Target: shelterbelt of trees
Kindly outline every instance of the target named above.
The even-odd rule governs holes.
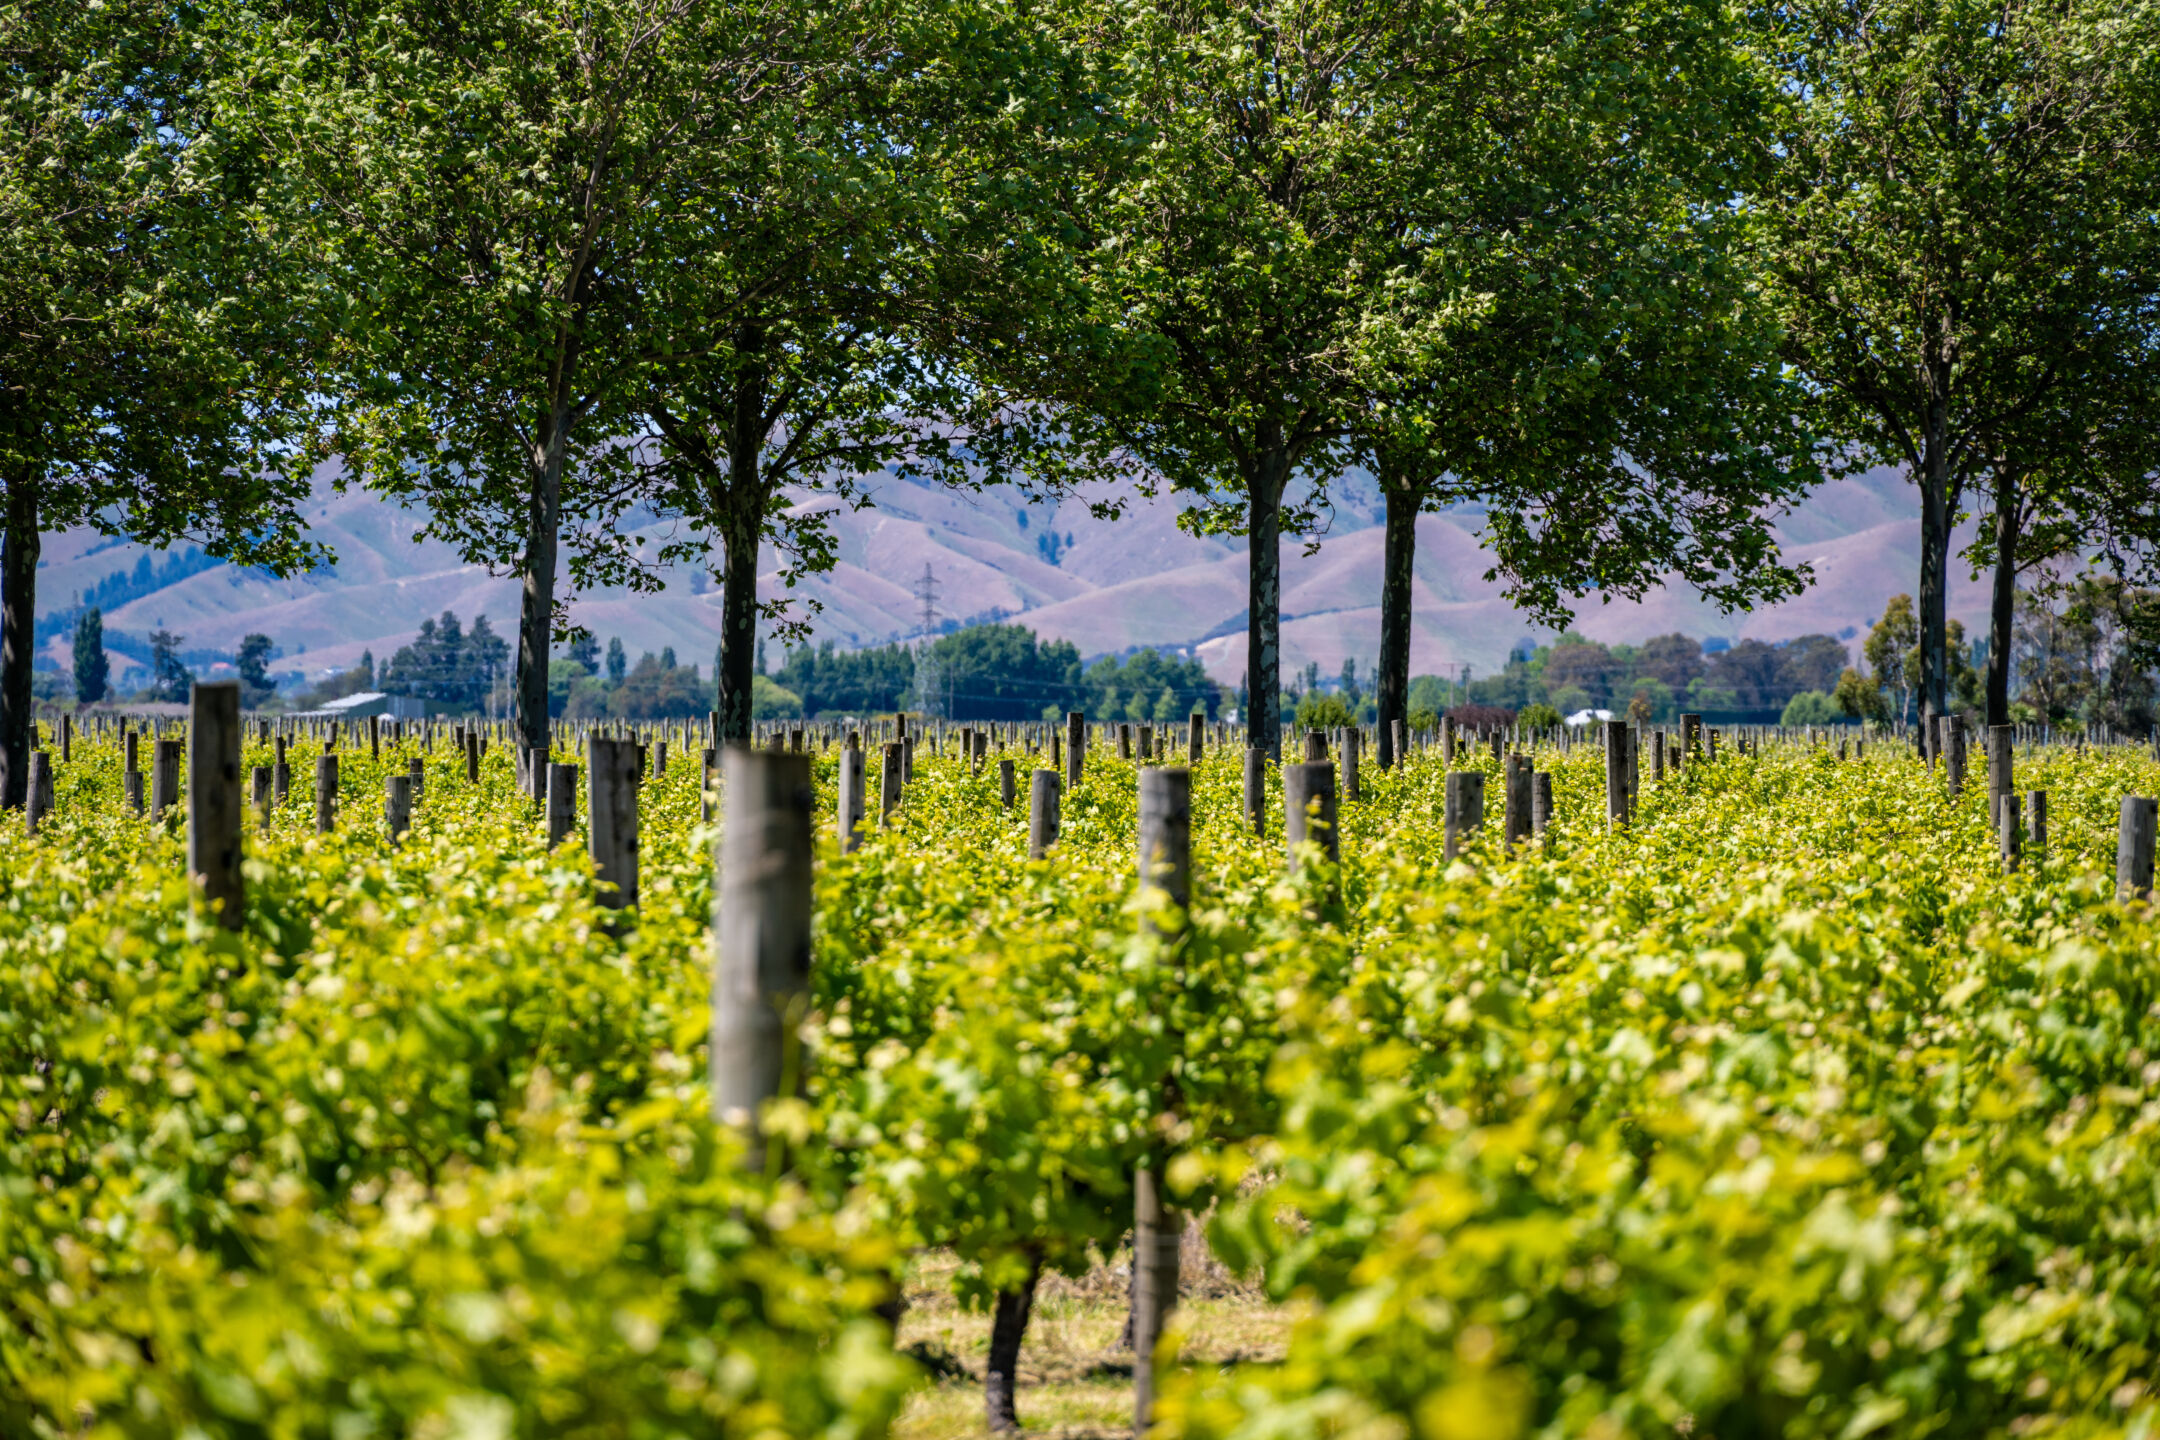
[[[1911,476],[1921,533],[1908,706],[1925,723],[1954,706],[1947,581],[1955,559],[1993,576],[1982,698],[1989,722],[2008,720],[2018,582],[2067,560],[2143,585],[2154,553],[2160,141],[2160,12],[2094,0],[2008,10],[1970,0],[1635,0],[1356,4],[1332,0],[872,0],[844,7],[605,0],[561,10],[493,0],[462,5],[111,1],[0,13],[9,82],[0,96],[0,804],[20,805],[27,780],[40,533],[76,524],[289,574],[329,560],[303,513],[317,467],[427,510],[425,533],[522,582],[506,685],[521,754],[546,745],[554,715],[551,653],[568,594],[594,584],[652,589],[670,564],[720,562],[723,622],[714,698],[725,738],[750,732],[759,623],[786,613],[793,583],[839,559],[827,517],[876,474],[1087,493],[1108,514],[1143,489],[1182,495],[1189,528],[1247,535],[1247,693],[1279,695],[1283,540],[1324,533],[1333,480],[1354,465],[1377,476],[1387,509],[1374,701],[1388,723],[1406,710],[1417,514],[1435,506],[1476,506],[1490,572],[1527,616],[1562,629],[1577,605],[1679,583],[1729,608],[1791,596],[1811,578],[1772,538],[1780,509],[1828,472],[1887,463]],[[1250,739],[1275,755],[1277,718],[1260,703]],[[664,541],[639,542],[630,514],[669,520]],[[1972,553],[1951,555],[1960,516],[1979,521]]]

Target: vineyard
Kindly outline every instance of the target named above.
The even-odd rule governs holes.
[[[808,1003],[789,1008],[783,1079],[755,1131],[711,1120],[716,836],[731,803],[694,730],[649,735],[634,788],[635,906],[607,904],[581,809],[558,845],[505,744],[464,746],[439,727],[338,746],[328,828],[303,783],[245,810],[240,926],[227,930],[189,885],[190,793],[138,815],[118,733],[73,734],[35,822],[0,837],[0,1188],[0,1432],[9,1436],[426,1437],[923,1434],[934,1394],[987,1384],[991,1423],[1030,1423],[1029,1300],[1050,1276],[1089,1277],[1121,1311],[1137,1204],[1144,1222],[1135,1319],[1166,1334],[1136,1368],[1164,1437],[2145,1435],[2160,1344],[2160,989],[2146,904],[2116,896],[2123,797],[2160,789],[2160,766],[2143,747],[2018,743],[2013,788],[2047,795],[2046,826],[2006,865],[1983,761],[1957,780],[1891,737],[1863,747],[1776,731],[1635,773],[1627,818],[1611,824],[1604,748],[1524,741],[1551,808],[1533,836],[1506,823],[1501,746],[1424,743],[1346,783],[1286,862],[1282,772],[1264,768],[1261,825],[1249,823],[1244,749],[1209,743],[1189,773],[1189,877],[1136,874],[1150,771],[1096,730],[1077,785],[1050,784],[1057,838],[1030,859],[1030,771],[1052,762],[1037,728],[920,737],[889,815],[874,795],[852,851],[836,837],[846,747],[803,732],[817,819]],[[1194,1365],[1164,1274],[1186,1243],[1285,1320],[1273,1354]],[[895,1344],[910,1276],[993,1318],[986,1359]],[[1131,1354],[1106,1356],[1082,1430],[1119,1432],[1133,1416]],[[1484,774],[1491,806],[1449,830],[1449,776]],[[249,727],[240,774],[276,761],[267,727]],[[410,822],[394,835],[383,797],[404,788]],[[597,755],[561,735],[557,771]]]

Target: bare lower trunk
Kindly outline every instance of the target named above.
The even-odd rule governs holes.
[[[1988,669],[1986,679],[1987,725],[2009,725],[2009,681],[2014,621],[2020,498],[2016,476],[1998,471],[1995,489],[1995,547],[1990,616]]]
[[[724,491],[716,482],[708,486],[708,500],[714,521],[721,530],[725,556],[721,647],[716,667],[716,703],[722,742],[747,742],[751,736],[758,613],[757,579],[765,493],[762,457],[767,434],[768,372],[755,362],[735,373],[733,405],[727,436],[728,470]],[[761,356],[766,341],[763,327],[754,324],[744,326],[735,337],[738,356]]]
[[[1416,539],[1417,496],[1407,476],[1381,476],[1386,507],[1379,650],[1375,689],[1378,729],[1378,762],[1383,770],[1395,764],[1393,724],[1406,718],[1411,636],[1411,592]]]
[[[1041,1270],[1040,1259],[1034,1259],[1024,1285],[1017,1290],[1002,1292],[996,1298],[985,1383],[986,1416],[990,1430],[1001,1433],[1017,1431],[1020,1427],[1016,1411],[1017,1367]]]
[[[722,743],[746,743],[752,734],[754,671],[758,615],[757,576],[760,525],[753,519],[748,525],[730,524],[722,528],[726,568],[723,578],[721,641],[716,669],[719,737]]]
[[[1250,743],[1272,760],[1280,762],[1280,505],[1290,466],[1287,451],[1279,445],[1264,449],[1258,472],[1248,480],[1249,587],[1248,592],[1248,671]]]
[[[8,487],[4,536],[0,536],[0,808],[19,809],[26,804],[31,746],[36,572],[41,548],[36,481],[18,477]]]
[[[1957,499],[1949,470],[1947,426],[1944,407],[1939,403],[1931,407],[1919,481],[1922,501],[1921,568],[1918,598],[1920,669],[1918,692],[1922,753],[1932,761],[1935,754],[1937,719],[1949,713],[1947,674],[1947,583],[1952,514]]]
[[[562,473],[565,447],[559,438],[546,447],[530,500],[524,565],[515,682],[514,709],[521,755],[529,755],[536,749],[546,754],[550,743],[549,690],[549,654],[554,613]]]

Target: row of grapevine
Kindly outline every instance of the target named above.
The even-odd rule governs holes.
[[[1066,734],[1052,841],[972,740],[908,754],[898,800],[839,843],[844,746],[804,736],[818,826],[808,1006],[790,1016],[753,1166],[740,1128],[709,1119],[715,820],[700,765],[650,762],[635,783],[635,904],[599,875],[588,811],[558,832],[510,748],[395,731],[338,752],[339,825],[297,792],[239,812],[244,899],[231,932],[188,893],[187,793],[154,818],[132,807],[121,735],[71,736],[38,828],[0,835],[0,1252],[0,1432],[31,1435],[880,1434],[913,1381],[883,1316],[905,1256],[938,1246],[1016,1350],[1036,1277],[1100,1264],[1150,1206],[1203,1225],[1219,1257],[1305,1307],[1284,1364],[1205,1374],[1178,1368],[1171,1310],[1153,1421],[1172,1436],[1641,1434],[2128,1433],[2151,1413],[2160,1024],[2149,915],[2115,893],[2123,801],[2160,781],[2144,751],[2014,743],[2017,784],[2049,795],[2047,839],[2004,870],[1996,785],[1959,783],[1895,745],[1848,757],[1811,737],[1767,735],[1634,773],[1623,822],[1610,820],[1614,745],[1428,746],[1334,794],[1334,826],[1286,851],[1285,768],[1262,767],[1256,828],[1243,750],[1204,743],[1189,773],[1187,901],[1136,883],[1144,773],[1109,734]],[[1470,776],[1506,799],[1515,770],[1545,780],[1541,825],[1446,823]],[[280,737],[249,726],[235,774],[277,764]],[[402,834],[368,798],[418,777]],[[1050,736],[1012,733],[1006,759],[1048,761]],[[1027,1410],[1006,1356],[993,1416]]]

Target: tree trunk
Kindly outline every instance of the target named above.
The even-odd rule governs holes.
[[[530,500],[526,549],[522,573],[522,593],[515,688],[515,716],[522,755],[549,749],[550,731],[548,674],[558,552],[562,475],[568,438],[563,434],[564,416],[558,411],[545,438]]]
[[[1380,476],[1386,508],[1379,651],[1375,684],[1378,730],[1378,763],[1383,770],[1394,765],[1394,722],[1406,719],[1411,637],[1411,594],[1419,498],[1407,475],[1389,472],[1384,465]]]
[[[1939,399],[1931,403],[1919,477],[1922,501],[1921,570],[1918,599],[1920,674],[1917,678],[1922,753],[1932,761],[1935,754],[1936,718],[1947,714],[1947,583],[1952,513],[1957,499],[1949,472],[1946,405]]]
[[[2016,556],[2021,498],[2015,474],[1998,469],[1995,486],[1995,554],[1992,582],[1987,683],[1987,725],[2009,725],[2009,686],[2017,571]]]
[[[1020,1289],[998,1293],[990,1337],[985,1389],[987,1423],[990,1430],[1001,1434],[1019,1430],[1020,1426],[1016,1411],[1017,1366],[1041,1270],[1040,1258],[1031,1258],[1029,1275]]]
[[[731,513],[721,527],[725,555],[721,635],[716,677],[720,743],[747,743],[752,734],[754,674],[758,613],[757,574],[763,506],[751,503],[753,514],[746,522]]]
[[[1250,742],[1271,759],[1280,762],[1280,505],[1291,465],[1287,448],[1279,444],[1264,445],[1256,471],[1248,479],[1249,586],[1248,591],[1248,670]]]
[[[41,547],[36,482],[20,476],[8,486],[4,537],[0,535],[0,809],[23,809],[27,799],[31,744],[36,571]]]
[[[767,370],[755,364],[736,373],[733,410],[727,436],[728,474],[724,493],[716,483],[708,488],[708,499],[723,540],[725,557],[721,647],[715,671],[720,742],[747,742],[751,736],[758,613],[757,578],[766,494],[761,455],[766,438]],[[760,326],[745,326],[737,337],[737,354],[754,355],[761,353],[765,336]]]

